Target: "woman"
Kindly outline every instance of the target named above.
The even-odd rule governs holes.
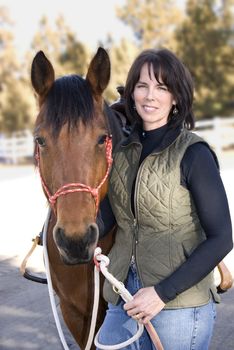
[[[110,259],[109,271],[119,280],[123,282],[133,296],[133,301],[124,303],[113,290],[111,285],[106,281],[104,285],[104,296],[108,303],[107,313],[100,331],[99,340],[102,344],[112,344],[119,343],[130,337],[136,330],[136,319],[145,324],[151,321],[160,338],[165,350],[204,350],[208,349],[212,334],[215,316],[215,303],[219,301],[213,279],[213,269],[233,247],[231,221],[226,195],[220,175],[216,156],[207,143],[190,131],[194,126],[194,118],[192,109],[194,89],[190,73],[180,60],[170,50],[145,50],[133,62],[128,75],[124,92],[126,113],[131,120],[136,122],[131,134],[120,146],[115,154],[109,185],[108,198],[103,201],[99,217],[100,234],[105,235],[113,224],[118,224],[115,242],[109,255]],[[125,349],[153,350],[154,348],[149,337],[145,331],[139,340]]]

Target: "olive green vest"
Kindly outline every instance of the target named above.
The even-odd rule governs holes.
[[[181,265],[198,245],[206,239],[204,232],[200,224],[194,204],[189,191],[180,184],[181,177],[180,164],[186,150],[192,143],[204,141],[193,133],[184,129],[172,144],[159,153],[153,153],[145,159],[138,170],[139,160],[142,146],[139,141],[133,141],[125,145],[122,145],[115,155],[109,183],[109,198],[118,226],[115,242],[109,254],[110,261],[109,270],[118,280],[125,282],[132,258],[134,256],[139,276],[144,287],[155,285],[167,277]],[[216,292],[212,272],[196,285],[180,294],[166,305],[166,308],[187,307],[202,305],[208,303],[212,293],[217,302],[219,298]],[[104,298],[109,302],[116,304],[118,300],[118,296],[113,290],[109,282],[105,280],[104,287]],[[135,218],[131,209],[131,190],[136,177],[135,194]]]

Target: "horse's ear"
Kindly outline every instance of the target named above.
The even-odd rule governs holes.
[[[49,60],[48,60],[43,52],[44,51],[39,51],[34,58],[32,63],[31,70],[31,79],[32,85],[39,97],[39,103],[41,104],[51,87],[55,79],[55,76],[53,67]]]
[[[88,71],[86,78],[86,79],[89,83],[91,87],[93,92],[96,96],[100,96],[108,85],[110,78],[110,61],[109,56],[105,50],[103,48],[99,47],[89,66]]]

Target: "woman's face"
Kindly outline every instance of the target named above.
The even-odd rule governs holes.
[[[168,118],[172,105],[177,104],[172,94],[168,90],[166,86],[162,81],[158,82],[155,77],[152,64],[150,67],[150,75],[149,75],[147,62],[141,68],[140,76],[139,80],[135,86],[132,96],[135,102],[135,106],[137,111],[143,122],[143,126],[144,130],[152,130],[160,127],[164,125],[168,122]]]

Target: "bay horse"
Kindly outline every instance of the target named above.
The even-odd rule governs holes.
[[[94,289],[93,282],[93,264],[92,259],[97,242],[106,255],[113,243],[113,235],[109,235],[98,242],[98,228],[96,224],[96,216],[99,204],[106,194],[108,185],[107,179],[111,164],[111,146],[116,144],[124,137],[120,121],[116,116],[119,112],[112,110],[107,105],[103,97],[103,93],[109,82],[110,76],[110,62],[108,54],[103,48],[99,47],[88,68],[86,78],[76,75],[65,76],[55,79],[55,73],[51,63],[42,51],[38,52],[33,60],[31,68],[31,81],[38,100],[39,110],[34,129],[35,153],[44,192],[52,209],[48,227],[47,245],[52,285],[59,298],[62,315],[65,322],[80,348],[84,348],[87,341],[91,321]],[[101,297],[96,327],[98,330],[103,321],[107,303]]]

